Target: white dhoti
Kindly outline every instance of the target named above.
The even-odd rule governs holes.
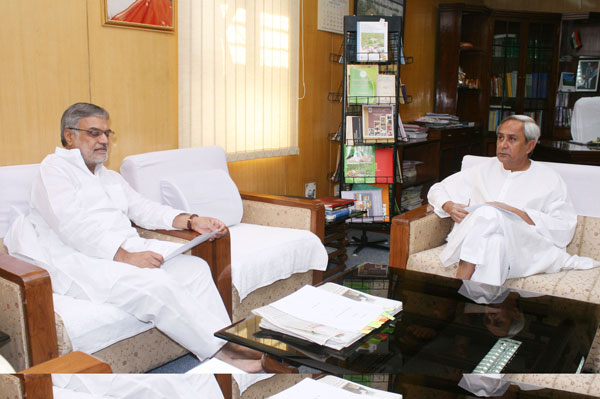
[[[230,324],[229,317],[213,281],[209,267],[203,259],[186,255],[180,255],[162,264],[160,269],[145,269],[119,262],[91,259],[77,263],[81,266],[51,272],[52,279],[60,279],[64,285],[66,277],[70,279],[70,288],[65,294],[80,299],[88,299],[94,302],[111,304],[145,322],[153,321],[156,327],[202,360],[213,356],[226,342],[213,336],[214,332]]]
[[[564,248],[559,248],[538,233],[535,226],[529,225],[518,216],[514,214],[500,210],[492,206],[486,205],[478,208],[468,215],[461,223],[456,225],[448,237],[448,244],[439,256],[445,268],[461,260],[474,264],[475,270],[471,280],[494,285],[502,285],[507,278],[524,277],[540,273],[550,273],[559,271],[565,268],[589,268],[594,266],[593,260],[569,255]]]

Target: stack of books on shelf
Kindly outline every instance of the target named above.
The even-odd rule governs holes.
[[[346,199],[335,197],[323,197],[318,199],[324,203],[325,211],[325,215],[326,221],[333,221],[347,216],[350,214],[352,205],[354,204],[354,200],[350,199]]]
[[[504,74],[493,74],[490,79],[491,85],[491,96],[498,97],[516,97],[517,93],[517,85],[518,71],[514,71]]]
[[[543,122],[544,111],[542,110],[537,110],[533,111],[526,111],[522,113],[534,119],[538,125],[538,126],[542,126]]]
[[[315,343],[336,350],[344,349],[391,320],[402,310],[402,302],[385,298],[374,296],[333,283],[327,283],[317,287],[307,285],[289,295],[266,306],[253,310],[252,313],[262,318],[259,325],[261,328]]]
[[[488,122],[488,131],[496,131],[499,124],[502,120],[510,115],[516,114],[509,108],[494,105],[490,105],[489,115]]]
[[[558,92],[556,98],[556,114],[555,125],[561,127],[570,127],[572,117],[573,109],[569,107],[569,92]]]
[[[428,128],[426,127],[414,124],[403,124],[404,130],[405,131],[408,138],[413,139],[420,139],[427,138],[428,132],[427,134]]]
[[[422,185],[417,185],[419,186],[414,186],[402,189],[401,202],[400,206],[402,211],[412,210],[422,205],[423,201],[421,197]]]
[[[525,97],[532,98],[547,98],[548,74],[546,73],[531,73],[526,75],[525,88]]]
[[[287,389],[267,399],[320,399],[324,398],[347,399],[358,399],[362,398],[381,399],[402,399],[402,395],[397,393],[393,393],[373,388],[334,376],[329,375],[317,380],[307,378]]]
[[[449,114],[428,113],[424,116],[422,116],[415,120],[416,123],[422,124],[427,127],[436,128],[443,128],[453,126],[460,125],[460,122],[458,116]]]

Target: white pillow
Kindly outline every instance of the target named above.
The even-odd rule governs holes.
[[[164,203],[178,209],[201,216],[209,216],[222,220],[228,227],[240,223],[243,215],[242,201],[238,190],[234,182],[226,172],[220,169],[211,170],[190,172],[173,175],[160,181],[161,196]]]

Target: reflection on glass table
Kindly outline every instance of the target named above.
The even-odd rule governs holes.
[[[518,347],[504,363],[501,373],[574,373],[581,369],[590,348],[599,323],[600,305],[551,296],[507,289],[471,282],[464,283],[460,280],[408,270],[389,269],[388,275],[358,276],[360,265],[331,281],[376,295],[402,301],[404,309],[394,321],[390,321],[352,345],[339,351],[260,328],[260,317],[252,316],[216,333],[218,337],[264,352],[297,367],[301,365],[334,374],[397,373],[472,373],[484,359],[497,353],[492,350],[501,339],[509,339],[519,343]]]

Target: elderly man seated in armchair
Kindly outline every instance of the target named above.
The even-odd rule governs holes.
[[[131,188],[119,174],[102,166],[108,158],[110,131],[108,113],[99,106],[79,102],[66,109],[61,120],[61,140],[64,148],[58,148],[41,163],[40,171],[32,186],[29,215],[17,218],[4,239],[11,254],[40,265],[50,273],[54,293],[113,305],[143,321],[154,321],[158,329],[202,359],[214,356],[250,372],[262,370],[258,354],[215,338],[213,332],[230,324],[229,317],[212,279],[209,267],[202,259],[185,255],[178,255],[165,262],[164,258],[181,244],[141,238],[131,224],[131,220],[141,227],[156,229],[190,229],[202,234],[215,231],[217,237],[224,234],[226,227],[217,219],[188,214],[145,199]]]
[[[557,173],[548,167],[530,160],[529,155],[533,150],[540,135],[540,129],[532,118],[521,115],[512,115],[502,121],[497,130],[497,157],[488,159],[480,165],[463,170],[432,186],[428,194],[428,200],[439,217],[451,217],[456,224],[447,239],[448,243],[440,255],[440,259],[445,268],[458,262],[457,278],[472,280],[495,285],[502,285],[506,279],[533,275],[539,273],[549,273],[567,269],[588,269],[600,265],[600,263],[591,259],[568,254],[565,249],[573,237],[577,221],[577,216],[567,192],[565,183]]]

